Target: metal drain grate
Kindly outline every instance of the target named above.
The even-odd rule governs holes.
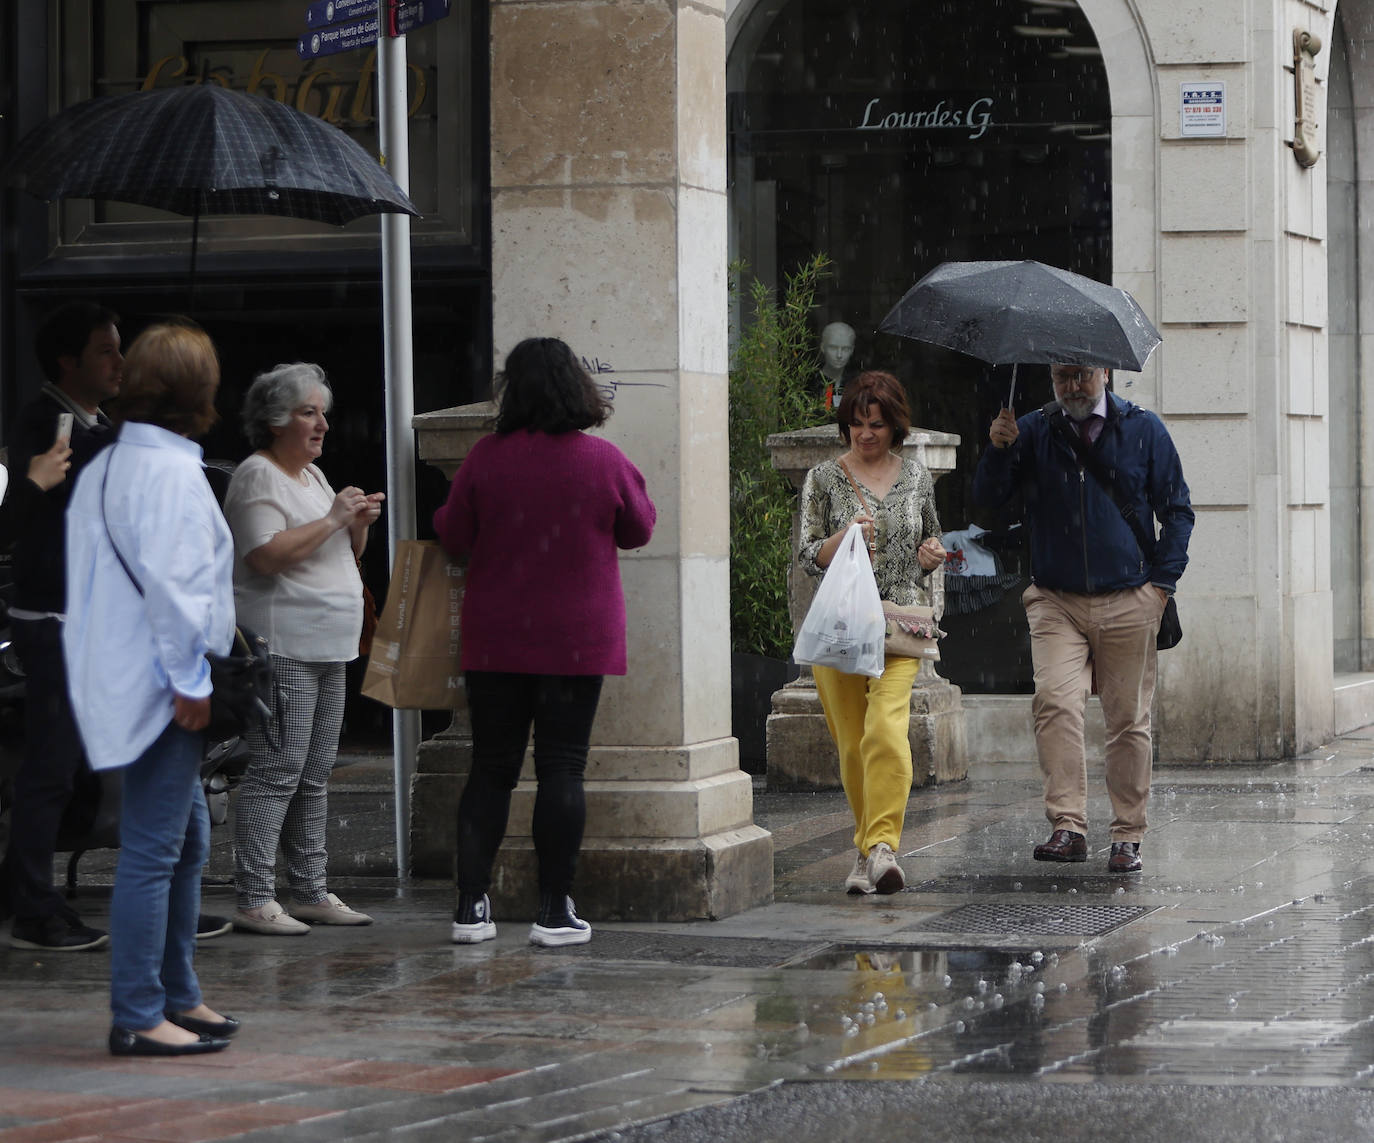
[[[973,904],[960,907],[922,922],[919,927],[925,931],[992,934],[1009,936],[1070,934],[1085,936],[1100,935],[1130,923],[1151,911],[1147,907],[1118,905],[1087,905],[1070,907],[1013,903],[1009,904]]]

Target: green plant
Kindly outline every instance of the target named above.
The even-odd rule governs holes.
[[[794,555],[791,548],[791,523],[795,493],[783,476],[771,465],[766,444],[767,435],[822,424],[829,418],[810,384],[820,365],[810,319],[818,283],[828,273],[829,259],[819,253],[786,278],[780,302],[769,287],[755,279],[749,284],[750,321],[741,330],[733,356],[729,378],[730,529],[731,642],[733,651],[786,659],[793,643],[787,596],[787,572]],[[738,262],[731,267],[731,292],[737,298],[745,267]]]

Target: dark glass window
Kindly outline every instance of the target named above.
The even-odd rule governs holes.
[[[992,583],[948,580],[944,672],[970,692],[1030,690],[1028,637],[1019,598],[1028,562],[1014,513],[991,518],[973,508],[970,485],[990,421],[1006,398],[1010,372],[943,349],[874,332],[884,315],[921,276],[945,260],[1036,259],[1106,281],[1111,279],[1110,101],[1106,74],[1092,30],[1074,0],[873,0],[863,6],[837,0],[762,0],[741,22],[729,62],[730,170],[734,253],[761,279],[772,284],[817,252],[834,263],[814,318],[817,337],[828,322],[847,322],[857,335],[849,372],[876,367],[894,371],[908,387],[916,426],[960,434],[957,468],[937,482],[942,525],[948,532],[985,527],[1001,573]],[[1015,404],[1018,416],[1051,398],[1044,367],[1021,367]]]

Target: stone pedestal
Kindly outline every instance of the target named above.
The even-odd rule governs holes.
[[[804,667],[799,677],[775,693],[767,725],[767,782],[770,789],[787,790],[840,788],[838,760],[809,667]],[[968,775],[968,753],[960,689],[939,676],[928,661],[922,663],[913,687],[909,735],[913,759],[913,786],[919,786],[962,780]],[[799,489],[809,468],[839,455],[846,449],[833,425],[771,435],[767,442],[773,465]],[[953,468],[959,436],[912,427],[901,452],[925,464],[934,479]],[[789,604],[794,630],[804,617],[814,595],[817,583],[794,562],[789,573]],[[799,512],[793,512],[793,551],[797,549],[800,532]]]
[[[629,674],[605,680],[586,777],[588,816],[575,890],[579,910],[590,919],[667,920],[719,917],[772,899],[772,838],[752,823],[752,787],[730,735],[724,30],[723,5],[612,5],[599,0],[552,0],[538,4],[494,0],[490,6],[492,303],[494,359],[499,363],[523,337],[560,336],[583,358],[615,408],[603,431],[641,468],[659,513],[653,541],[619,560],[627,607]],[[533,779],[517,788],[491,891],[497,918],[530,916],[536,887],[530,824]],[[431,824],[415,832],[441,839],[440,815],[450,818],[465,761],[464,729],[457,724],[449,737],[422,749],[414,805]],[[482,419],[478,410],[458,409],[419,418],[421,455],[449,470],[460,461]]]

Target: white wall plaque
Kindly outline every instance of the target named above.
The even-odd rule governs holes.
[[[1226,133],[1226,115],[1225,82],[1220,80],[1213,81],[1185,82],[1180,83],[1180,134],[1186,138],[1211,137],[1224,137]]]

